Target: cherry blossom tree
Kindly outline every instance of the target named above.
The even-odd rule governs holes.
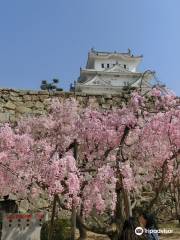
[[[133,93],[128,105],[122,108],[104,112],[98,111],[90,111],[84,115],[83,128],[80,128],[80,134],[83,134],[82,151],[80,151],[82,163],[85,169],[86,175],[83,186],[83,192],[81,198],[83,200],[81,206],[84,211],[90,213],[94,207],[98,211],[104,212],[106,208],[114,210],[115,220],[117,230],[115,234],[112,233],[113,229],[104,224],[104,228],[99,222],[96,227],[91,227],[83,225],[87,230],[92,230],[99,233],[106,233],[110,238],[114,239],[122,227],[123,219],[127,218],[132,215],[132,210],[141,203],[142,194],[145,189],[151,187],[151,191],[154,191],[153,197],[148,201],[148,209],[152,208],[157,201],[160,193],[165,186],[172,180],[172,174],[174,170],[174,162],[180,148],[179,142],[180,138],[179,111],[179,100],[173,95],[162,95],[159,89],[154,89],[145,97],[136,92]],[[93,174],[99,168],[104,169],[101,176]],[[107,176],[111,176],[109,181],[105,184],[105,180]]]
[[[75,111],[68,110],[70,102],[61,105],[62,109],[58,117],[64,121],[57,121],[56,116],[53,116],[53,113],[47,117],[43,116],[37,118],[33,117],[20,121],[17,126],[13,128],[7,124],[1,127],[0,132],[0,143],[1,153],[0,157],[1,161],[0,163],[4,171],[2,172],[1,183],[1,195],[5,195],[9,192],[15,193],[18,195],[28,195],[32,189],[33,190],[33,194],[38,194],[38,187],[46,189],[50,195],[57,193],[61,193],[67,189],[70,194],[74,194],[78,192],[78,170],[71,149],[72,142],[75,137],[73,130],[74,126],[72,121],[76,121]],[[58,116],[58,109],[55,104],[52,106],[57,109],[56,110]],[[33,189],[35,184],[37,185],[37,189]]]
[[[79,199],[78,195],[79,187],[79,173],[73,153],[72,149],[76,135],[76,123],[78,119],[76,102],[73,99],[60,104],[54,101],[48,116],[32,117],[21,121],[14,127],[10,126],[10,124],[6,124],[0,128],[0,166],[2,170],[0,179],[1,183],[0,192],[2,196],[11,193],[16,194],[17,198],[24,199],[31,195],[37,198],[44,191],[48,194],[50,199],[53,197],[56,199],[58,194],[62,194],[67,208],[71,209],[72,202],[73,200],[77,206]]]

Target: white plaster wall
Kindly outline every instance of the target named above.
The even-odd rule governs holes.
[[[3,219],[2,236],[1,240],[40,240],[40,232],[42,223],[45,219],[46,218],[45,213],[37,213],[32,215],[30,214],[4,214]]]
[[[112,86],[118,86],[122,87],[126,85],[127,83],[131,83],[135,81],[135,78],[128,77],[124,76],[117,77],[111,76],[113,77],[109,76],[110,77],[106,76],[104,76],[100,78],[103,79],[106,81],[110,81]]]
[[[111,76],[107,76],[108,75],[104,76],[96,76],[88,82],[84,84],[87,86],[91,86],[96,84],[93,83],[93,81],[98,80],[98,81],[102,81],[102,85],[104,85],[104,84],[103,80],[110,83],[113,86],[117,87],[121,87],[125,86],[129,83],[131,83],[135,81],[135,78],[124,76],[117,77]]]
[[[99,71],[104,70],[106,67],[107,69],[107,64],[109,64],[109,68],[113,67],[113,64],[117,64],[115,63],[118,62],[118,64],[122,65],[123,68],[125,63],[127,70],[134,72],[136,72],[136,65],[133,63],[125,61],[120,60],[116,61],[115,59],[107,59],[103,60],[97,59],[95,61],[95,69]],[[102,68],[102,63],[103,63],[105,68]]]

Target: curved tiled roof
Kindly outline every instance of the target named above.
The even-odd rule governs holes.
[[[124,53],[115,51],[114,52],[104,51],[97,51],[93,49],[90,49],[92,50],[88,53],[90,54],[94,54],[98,56],[102,56],[117,55],[123,55],[127,57],[134,58],[142,58],[143,56],[144,55],[134,56],[132,53],[131,55],[131,51],[132,50],[128,49],[128,52]]]

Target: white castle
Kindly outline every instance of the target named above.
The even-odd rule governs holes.
[[[137,69],[142,60],[143,56],[136,56],[132,55],[129,49],[127,53],[111,52],[102,52],[92,49],[88,54],[87,64],[85,69],[80,69],[80,75],[77,81],[74,86],[74,90],[77,92],[91,93],[96,94],[105,94],[103,93],[118,94],[124,88],[128,87],[132,87],[136,88],[139,87],[144,88],[148,88],[151,86],[150,81],[153,77],[155,72],[148,70],[144,72],[138,72]]]

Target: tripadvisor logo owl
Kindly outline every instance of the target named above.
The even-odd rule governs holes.
[[[151,233],[160,234],[158,233],[163,234],[168,234],[173,233],[173,230],[171,229],[157,229],[159,230],[153,229],[144,229],[141,227],[137,227],[135,230],[135,234],[139,236],[143,234],[143,233],[148,234],[153,234]]]
[[[143,234],[144,231],[142,227],[137,227],[135,230],[135,234],[139,236]]]

